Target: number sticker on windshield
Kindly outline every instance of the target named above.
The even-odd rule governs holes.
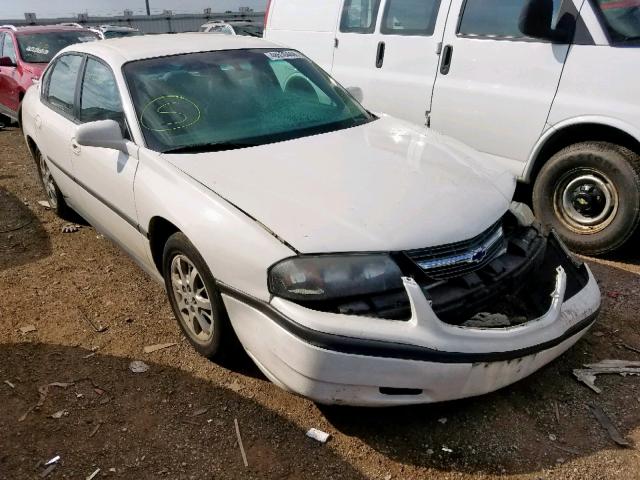
[[[25,48],[25,50],[29,52],[41,55],[47,55],[49,54],[49,50],[42,48],[30,46]]]
[[[143,110],[141,116],[141,123],[143,127],[149,130],[157,132],[163,132],[177,130],[187,128],[197,123],[201,118],[201,112],[199,107],[192,101],[184,97],[176,95],[167,95],[155,99],[148,103]]]
[[[282,60],[287,60],[302,59],[305,57],[298,52],[293,50],[288,50],[284,51],[280,51],[266,52],[265,54],[269,59],[273,61]]]

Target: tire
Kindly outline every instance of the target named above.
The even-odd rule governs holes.
[[[543,224],[553,227],[570,248],[576,252],[588,255],[601,255],[619,249],[637,232],[640,221],[640,156],[626,148],[606,142],[584,142],[567,147],[550,158],[539,173],[533,189],[533,205],[536,214]]]
[[[163,273],[167,294],[176,319],[186,337],[197,352],[208,359],[220,362],[226,361],[236,353],[239,343],[231,325],[221,296],[208,266],[196,248],[183,233],[179,232],[172,235],[165,244],[163,256]],[[185,281],[189,276],[188,266],[195,268],[196,275],[192,283]],[[207,323],[207,319],[211,327],[209,333],[202,327],[202,322]],[[183,276],[177,275],[177,265],[181,265]],[[205,314],[206,308],[199,308],[206,305],[208,301],[210,315]],[[178,289],[181,289],[182,295],[178,294]]]
[[[60,218],[67,219],[71,217],[73,211],[67,205],[61,192],[52,176],[43,154],[37,149],[35,153],[37,170],[40,182],[47,196],[47,199],[51,208]]]

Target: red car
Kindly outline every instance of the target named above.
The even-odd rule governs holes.
[[[40,26],[16,27],[9,25],[0,26],[0,115],[7,117],[12,121],[19,122],[21,101],[27,89],[40,78],[44,70],[53,57],[63,48],[72,44],[97,40],[97,35],[88,29],[71,27],[55,26]]]

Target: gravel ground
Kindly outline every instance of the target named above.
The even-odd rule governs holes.
[[[323,479],[485,479],[506,476],[511,478],[640,479],[640,457],[636,448],[618,448],[587,408],[588,404],[600,405],[618,429],[633,445],[640,444],[640,378],[615,376],[597,379],[603,391],[599,396],[572,378],[572,369],[607,358],[640,360],[640,355],[619,344],[640,347],[640,255],[636,246],[612,259],[589,260],[605,295],[599,323],[575,348],[543,370],[516,385],[484,397],[438,405],[380,410],[321,407],[272,386],[245,357],[224,368],[197,356],[182,337],[162,290],[115,246],[87,225],[75,233],[61,234],[64,222],[36,203],[45,198],[36,178],[36,169],[17,129],[0,131],[0,435],[0,479],[40,478],[45,471],[44,462],[58,454],[62,458],[46,478],[85,478],[99,468],[96,478],[171,479],[234,478]],[[326,446],[304,437],[311,426],[332,434]],[[233,421],[237,418],[250,467],[244,468]],[[143,360],[151,367],[147,373],[133,374],[128,367],[132,360]],[[142,353],[144,346],[173,342],[174,346],[151,354]],[[32,325],[36,330],[25,334],[19,329]],[[99,334],[91,325],[108,328]]]

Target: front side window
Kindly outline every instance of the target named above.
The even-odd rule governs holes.
[[[118,122],[121,126],[123,133],[126,131],[123,110],[119,92],[115,79],[111,70],[103,64],[89,57],[87,61],[81,89],[80,106],[80,122],[88,122],[109,119]]]
[[[22,58],[25,62],[32,63],[49,63],[58,52],[64,48],[73,44],[94,41],[98,39],[97,35],[92,32],[78,29],[78,31],[45,32],[41,33],[25,34],[20,34],[18,38],[19,49]]]
[[[595,2],[602,15],[607,30],[613,42],[617,43],[624,42],[635,42],[640,41],[640,1],[632,0],[596,0]]]
[[[15,65],[17,62],[16,51],[13,39],[10,34],[5,34],[4,44],[3,49],[3,56],[10,58]]]
[[[340,31],[347,33],[372,33],[375,29],[376,22],[379,10],[380,0],[345,0],[340,25]]]
[[[82,57],[78,55],[64,55],[58,59],[48,75],[48,80],[47,101],[52,105],[69,115],[73,115],[74,109],[74,101],[78,76],[82,62]]]
[[[418,35],[429,36],[433,34],[441,0],[388,0],[384,12],[381,29],[381,33],[385,34],[404,35]]]
[[[187,54],[132,62],[125,65],[124,72],[144,137],[149,148],[161,152],[191,152],[225,150],[255,146],[309,136],[356,126],[370,121],[375,118],[354,101],[347,92],[311,61],[296,51],[280,49],[247,49]]]
[[[467,0],[461,20],[459,28],[459,33],[463,35],[494,37],[521,38],[525,37],[519,27],[519,20],[521,12],[528,0]],[[553,0],[554,8],[554,18],[556,18],[563,0]]]

